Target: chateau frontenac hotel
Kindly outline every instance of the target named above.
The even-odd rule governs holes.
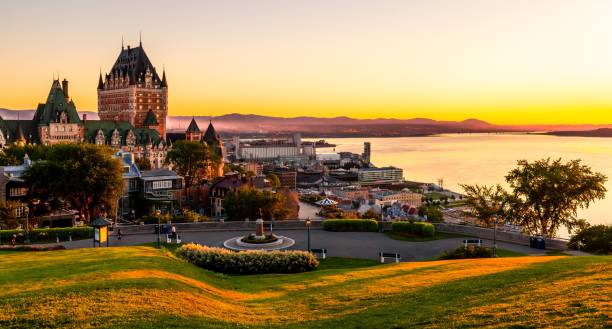
[[[100,120],[87,120],[85,113],[81,118],[69,93],[69,84],[66,79],[53,81],[46,102],[39,104],[32,120],[5,120],[0,117],[0,148],[12,143],[21,144],[51,144],[71,142],[75,143],[86,142],[102,145],[108,145],[116,149],[133,153],[138,158],[149,160],[152,168],[162,168],[167,151],[171,148],[171,143],[166,141],[166,119],[168,112],[168,86],[164,70],[161,78],[145,52],[141,41],[138,47],[123,47],[111,70],[106,74],[100,73],[97,89],[98,99],[98,113]],[[223,147],[219,136],[210,124],[207,137],[198,140],[222,152]]]

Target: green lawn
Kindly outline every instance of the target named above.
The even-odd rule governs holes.
[[[50,252],[0,252],[0,328],[166,328],[355,328],[512,327],[516,328],[565,327],[604,327],[611,322],[609,297],[612,293],[612,256],[573,257],[549,256],[421,262],[379,265],[372,261],[333,258],[323,261],[318,271],[298,274],[274,274],[247,276],[225,275],[203,270],[176,258],[170,250],[142,246],[54,251]]]
[[[434,236],[432,237],[411,236],[403,235],[390,231],[386,231],[385,234],[390,238],[397,240],[415,242],[419,242],[437,240],[452,238],[465,238],[466,236],[459,234],[448,233],[436,232]]]

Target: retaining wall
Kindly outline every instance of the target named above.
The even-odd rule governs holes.
[[[478,237],[478,238],[492,240],[494,234],[493,229],[465,225],[461,225],[445,223],[434,223],[436,230],[440,232],[448,233],[452,233]],[[530,242],[530,236],[519,233],[512,232],[508,232],[497,230],[497,240],[500,241],[529,246]],[[563,250],[568,250],[567,241],[563,240],[546,238],[546,249]]]
[[[243,221],[234,221],[216,222],[178,223],[173,223],[179,233],[184,232],[213,231],[236,231],[255,230],[256,226],[255,220],[247,222]],[[288,220],[286,221],[264,221],[264,227],[267,232],[270,228],[270,224],[273,224],[273,230],[306,230],[305,220]],[[155,231],[155,226],[158,224],[148,224],[146,225],[121,225],[118,227],[122,230],[122,234],[153,234]],[[322,229],[322,221],[318,220],[311,220],[311,229]]]

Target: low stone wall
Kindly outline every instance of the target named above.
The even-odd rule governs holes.
[[[179,233],[184,232],[215,231],[236,231],[255,230],[255,221],[251,221],[247,222],[243,221],[234,221],[218,222],[179,223],[173,223]],[[273,230],[306,230],[305,220],[288,220],[286,221],[264,221],[264,227],[266,231],[270,229],[270,224],[273,224]],[[118,227],[122,230],[122,234],[154,234],[156,224],[148,224],[146,225],[121,225]],[[318,220],[311,220],[311,229],[322,229],[322,221]]]
[[[434,223],[436,230],[440,232],[460,234],[485,239],[492,240],[494,234],[493,229],[465,225],[461,225],[445,223]],[[529,246],[530,242],[530,236],[519,233],[501,231],[497,230],[497,240],[500,241]],[[546,249],[563,250],[567,250],[567,241],[555,239],[546,239]]]

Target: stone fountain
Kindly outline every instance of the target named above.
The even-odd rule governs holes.
[[[270,232],[267,236],[264,229],[264,222],[261,215],[261,210],[260,215],[256,222],[255,232],[245,236],[233,237],[223,242],[224,247],[235,251],[254,250],[278,250],[287,248],[292,246],[296,243],[293,239],[283,236],[275,235]]]

